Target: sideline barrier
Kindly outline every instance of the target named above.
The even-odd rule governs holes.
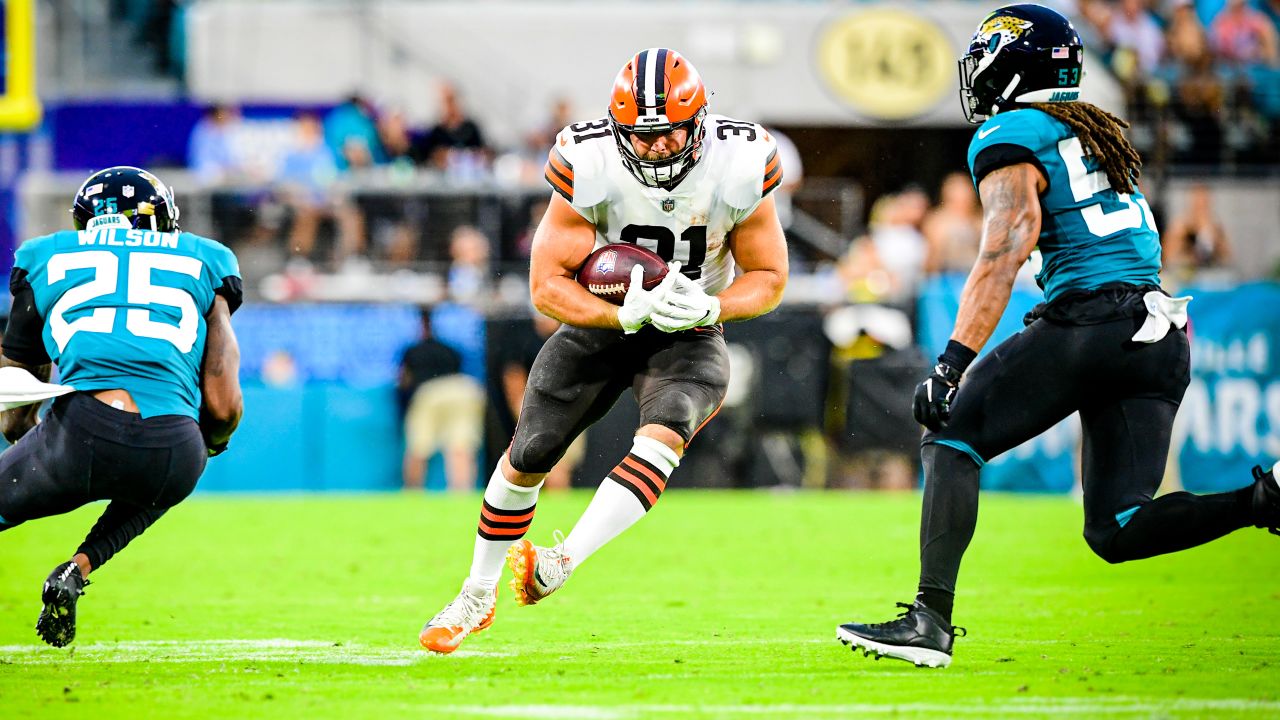
[[[988,462],[982,473],[983,489],[1042,492],[1069,492],[1076,484],[1076,466],[1075,455],[1080,436],[1078,416],[1074,415],[1039,436]],[[922,290],[918,307],[917,340],[931,361],[944,350],[953,329],[962,289],[966,279],[965,275],[944,275],[929,281]],[[1043,297],[1038,288],[1020,284],[1014,288],[1008,307],[981,356],[1023,328],[1023,318]]]
[[[1191,317],[1192,379],[1178,415],[1172,442],[1182,486],[1196,492],[1217,492],[1241,487],[1249,481],[1248,469],[1256,464],[1268,467],[1280,457],[1280,358],[1274,357],[1274,349],[1280,346],[1280,283],[1253,283],[1226,289],[1184,289],[1177,294],[1195,296],[1188,309]],[[1077,415],[989,463],[983,474],[983,486],[989,489],[1067,491],[1075,484],[1076,466],[1075,457],[1080,435]],[[964,277],[941,277],[927,284],[920,298],[918,339],[931,357],[941,352],[951,332]],[[1021,318],[1042,296],[1032,288],[1018,287],[988,349],[1022,328]]]
[[[1182,483],[1186,489],[1199,492],[1223,491],[1241,487],[1250,480],[1249,468],[1255,464],[1269,467],[1280,458],[1280,358],[1274,354],[1280,346],[1280,283],[1253,283],[1225,290],[1188,288],[1178,294],[1195,296],[1189,307],[1191,319],[1192,380],[1180,409],[1174,435],[1174,446],[1181,448],[1179,456]]]
[[[401,444],[392,377],[398,352],[417,336],[416,309],[406,306],[281,306],[247,309],[234,320],[245,341],[246,418],[228,453],[212,462],[199,488],[206,491],[267,491],[386,490],[398,487]],[[1245,485],[1251,464],[1268,465],[1280,456],[1280,369],[1272,353],[1280,339],[1280,284],[1260,283],[1224,290],[1191,290],[1193,375],[1173,437],[1185,488],[1203,493]],[[1064,493],[1075,487],[1079,426],[1074,416],[1044,434],[988,463],[982,477],[986,489]],[[929,358],[941,351],[950,332],[964,278],[944,277],[928,283],[919,299],[919,340]],[[439,308],[434,327],[441,338],[463,351],[468,373],[484,378],[484,319],[468,309]],[[299,383],[290,387],[265,387],[257,378],[264,354],[279,346],[298,353]],[[1017,288],[991,346],[1022,328],[1021,317],[1041,296],[1031,288]],[[728,436],[754,432],[755,423],[737,422],[729,411],[715,430],[727,434],[721,442],[705,444],[698,450],[719,450],[743,439]],[[751,372],[767,373],[767,386],[784,396],[812,398],[789,383],[800,381],[760,365]],[[730,335],[733,343],[747,342],[752,335],[775,333],[767,322],[754,331],[744,326]],[[725,468],[719,483],[733,483],[741,469]],[[791,307],[789,324],[816,311]],[[438,459],[429,474],[428,486],[440,487]],[[755,418],[761,409],[744,405],[740,410]],[[489,344],[505,342],[503,337],[489,337]],[[777,362],[768,352],[757,359]]]

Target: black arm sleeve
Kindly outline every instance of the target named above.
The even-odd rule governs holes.
[[[44,319],[40,316],[35,303],[33,291],[27,278],[28,272],[24,269],[14,267],[10,281],[10,291],[13,299],[3,343],[3,353],[5,357],[15,362],[30,366],[36,366],[50,364],[51,360],[43,344]]]
[[[243,302],[243,295],[242,278],[232,275],[223,278],[221,286],[214,291],[216,295],[221,296],[227,301],[229,313],[233,315]]]
[[[1014,144],[995,144],[982,149],[974,159],[972,171],[976,184],[980,184],[985,176],[1001,168],[1021,163],[1029,163],[1035,166],[1045,179],[1047,193],[1050,176],[1043,165],[1032,150],[1023,146]]]

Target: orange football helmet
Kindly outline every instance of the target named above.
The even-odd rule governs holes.
[[[639,52],[629,60],[616,77],[609,109],[609,119],[624,164],[639,181],[646,186],[667,188],[674,187],[696,164],[702,156],[702,143],[705,131],[703,124],[708,110],[707,91],[696,68],[678,52],[664,48],[651,48]],[[657,160],[644,160],[635,151],[629,138],[632,133],[664,133],[686,126],[689,131],[684,147],[669,157]]]

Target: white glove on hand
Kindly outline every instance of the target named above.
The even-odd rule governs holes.
[[[619,323],[626,334],[635,333],[648,322],[655,307],[670,291],[679,274],[680,263],[672,263],[662,282],[652,290],[644,290],[643,285],[644,268],[638,264],[633,267],[627,293],[617,315]]]
[[[707,294],[699,284],[683,275],[679,275],[676,279],[674,289],[663,298],[652,311],[650,318],[653,325],[664,332],[678,332],[697,327],[716,325],[719,321],[720,303],[717,297]]]

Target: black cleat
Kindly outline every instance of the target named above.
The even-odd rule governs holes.
[[[848,623],[837,627],[837,640],[855,650],[862,649],[864,656],[874,653],[877,657],[886,656],[912,662],[917,666],[946,667],[951,663],[954,637],[967,635],[965,628],[953,627],[935,611],[917,602],[913,604],[896,603],[906,610],[895,620],[883,623],[871,624]]]
[[[76,604],[88,582],[83,577],[77,564],[73,561],[68,561],[56,567],[48,577],[43,586],[42,599],[44,606],[35,628],[42,640],[55,647],[63,647],[74,641],[76,629]]]
[[[1254,479],[1252,505],[1255,527],[1266,528],[1273,534],[1280,535],[1280,485],[1274,473],[1274,468],[1264,472],[1260,466],[1255,466],[1252,471]]]

